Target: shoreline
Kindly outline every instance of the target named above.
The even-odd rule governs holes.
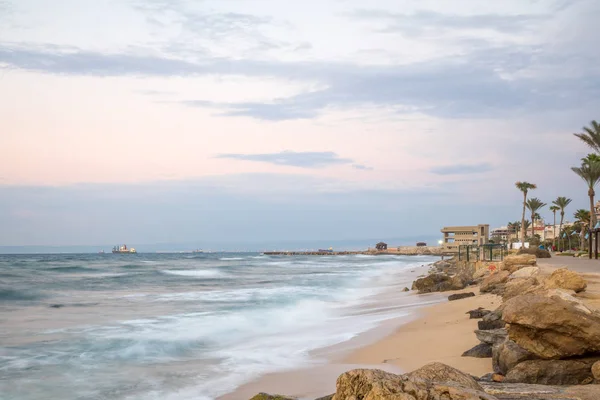
[[[393,335],[405,326],[423,318],[428,308],[447,302],[447,296],[456,292],[433,293],[417,295],[415,291],[402,292],[403,287],[411,285],[405,280],[393,280],[385,290],[366,299],[353,312],[376,317],[377,313],[396,311],[403,314],[380,321],[376,327],[367,330],[344,342],[310,351],[308,364],[288,370],[268,373],[244,383],[229,393],[219,396],[216,400],[235,400],[250,399],[259,392],[276,393],[296,397],[300,400],[306,400],[328,395],[335,391],[335,383],[338,376],[347,370],[359,368],[378,368],[394,373],[402,373],[402,369],[392,363],[386,364],[373,363],[360,360],[353,360],[353,355],[358,351],[381,342]],[[410,276],[411,281],[426,273],[433,263],[428,263],[411,269]]]

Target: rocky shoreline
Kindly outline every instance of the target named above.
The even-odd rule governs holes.
[[[438,400],[578,399],[600,399],[600,313],[587,305],[580,295],[586,290],[587,283],[578,273],[565,269],[559,269],[546,276],[542,275],[534,254],[507,256],[503,262],[489,263],[461,263],[454,259],[433,263],[427,276],[422,276],[413,283],[412,290],[422,293],[452,291],[468,288],[479,289],[479,294],[492,293],[502,300],[496,309],[479,308],[465,311],[470,318],[478,320],[478,329],[473,332],[480,343],[471,349],[465,349],[463,357],[491,358],[492,367],[487,375],[475,377],[439,362],[430,363],[408,374],[397,375],[375,369],[351,370],[339,376],[335,393],[317,400],[380,400],[387,399],[410,400]],[[261,393],[251,400],[290,400],[294,398]],[[478,295],[474,292],[452,294],[449,301],[456,301]]]

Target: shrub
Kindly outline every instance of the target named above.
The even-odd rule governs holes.
[[[532,248],[526,249],[519,249],[518,255],[519,254],[533,254],[538,258],[551,258],[551,254],[547,250],[538,248]]]

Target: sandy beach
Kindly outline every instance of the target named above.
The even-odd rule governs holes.
[[[388,324],[397,326],[394,330],[386,335],[365,345],[356,344],[351,351],[333,353],[329,363],[287,372],[271,374],[242,386],[232,393],[220,398],[222,400],[241,400],[248,399],[258,392],[276,393],[309,400],[335,392],[335,380],[342,372],[357,368],[376,368],[396,373],[408,372],[434,361],[439,361],[476,376],[481,376],[492,371],[492,358],[483,358],[461,357],[461,353],[480,343],[472,332],[477,328],[477,320],[469,318],[467,311],[481,307],[493,310],[501,304],[501,298],[491,294],[479,294],[479,287],[471,287],[463,290],[433,294],[420,295],[411,292],[407,297],[414,303],[432,301],[435,297],[440,302],[414,309],[411,318],[395,321],[389,321]],[[600,309],[600,273],[592,272],[600,268],[600,261],[556,257],[548,260],[542,259],[537,261],[543,275],[548,275],[557,268],[566,267],[580,272],[589,284],[587,290],[577,295],[593,308]],[[477,296],[450,302],[446,300],[448,295],[473,291]],[[365,338],[357,337],[358,343]]]

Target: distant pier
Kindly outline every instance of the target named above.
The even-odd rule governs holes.
[[[414,246],[402,246],[398,247],[390,248],[386,250],[380,250],[372,249],[361,251],[325,251],[321,250],[311,251],[275,251],[263,252],[263,254],[271,256],[333,256],[356,255],[411,255],[409,256],[420,255],[447,256],[453,256],[455,253],[445,251],[440,247]]]

